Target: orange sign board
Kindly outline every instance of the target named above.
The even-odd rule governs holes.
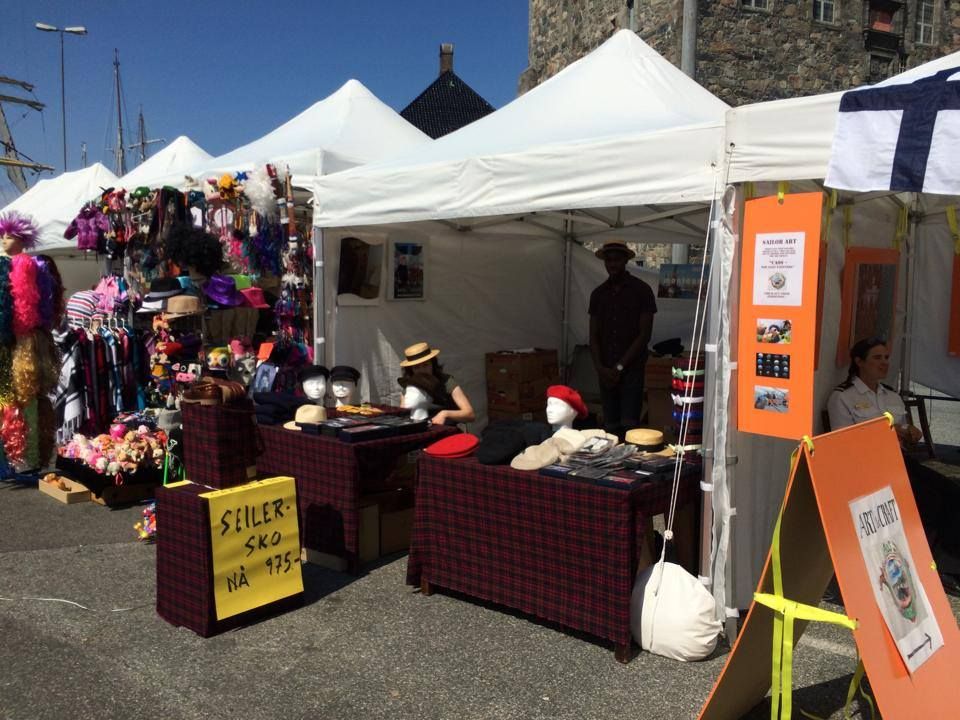
[[[954,718],[960,703],[960,686],[954,677],[960,659],[960,632],[934,566],[895,433],[885,417],[814,438],[811,448],[805,446],[791,476],[781,512],[779,550],[783,598],[816,607],[834,571],[850,618],[857,621],[853,636],[880,711],[884,718]],[[739,719],[765,697],[772,680],[771,638],[775,612],[754,602],[725,666],[701,712],[701,720]],[[757,589],[761,594],[774,592],[772,549]],[[798,624],[793,643],[798,643],[806,624]],[[880,548],[880,556],[873,557],[873,548]]]
[[[804,193],[765,197],[747,201],[745,205],[742,253],[738,350],[738,430],[796,440],[812,432],[814,416],[813,384],[818,320],[817,315],[822,198],[822,193]]]

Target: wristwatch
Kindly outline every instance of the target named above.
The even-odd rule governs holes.
[[[615,366],[618,372],[622,372],[624,369],[624,368],[623,364],[619,363]]]

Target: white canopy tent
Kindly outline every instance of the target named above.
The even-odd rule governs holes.
[[[946,346],[950,304],[950,270],[955,245],[944,211],[945,205],[960,204],[959,198],[925,193],[864,192],[845,190],[839,193],[839,207],[830,212],[819,362],[815,378],[815,407],[823,409],[834,386],[846,377],[846,366],[838,367],[836,360],[841,302],[841,275],[847,245],[892,248],[901,208],[907,208],[911,217],[910,231],[902,246],[890,383],[902,368],[901,383],[906,390],[912,380],[954,396],[960,396],[960,359],[947,356]],[[737,319],[739,260],[736,253],[739,216],[745,195],[776,193],[776,182],[789,181],[791,191],[821,190],[827,173],[842,92],[744,106],[728,111],[726,143],[728,179],[736,188],[736,200],[731,200],[724,222],[732,228],[724,254],[729,285],[724,289],[725,301],[720,305],[719,324],[734,339]],[[715,386],[717,443],[715,452],[719,458],[724,447],[720,434],[722,425],[729,468],[714,464],[714,537],[729,533],[732,559],[723,578],[721,566],[714,567],[715,593],[726,584],[727,594],[716,599],[731,608],[748,606],[760,573],[787,480],[789,455],[797,443],[738,433],[727,422],[726,408],[735,406],[736,382]],[[910,82],[960,65],[960,53],[954,53],[878,84],[884,86]],[[736,362],[736,349],[719,337],[718,378],[730,377]],[[729,484],[725,502],[715,488]]]
[[[329,96],[319,101],[262,137],[222,155],[197,164],[187,174],[196,179],[249,170],[270,163],[282,171],[289,167],[296,187],[309,187],[313,176],[334,173],[427,144],[431,139],[382,102],[359,81],[351,79]],[[167,176],[168,183],[183,188],[185,181],[182,173],[178,176]]]
[[[164,180],[173,177],[181,178],[193,169],[211,160],[212,156],[188,137],[182,135],[119,179],[119,186],[131,191],[138,187],[156,188],[164,184]]]
[[[2,212],[14,210],[33,216],[40,228],[40,238],[36,252],[47,252],[75,248],[75,241],[64,239],[63,232],[85,203],[100,196],[104,189],[118,186],[119,179],[99,162],[84,169],[65,173],[53,178],[41,180],[25,193],[4,208]]]
[[[588,253],[574,252],[576,241],[611,236],[639,242],[704,243],[710,204],[717,188],[723,117],[728,106],[695,83],[630,32],[622,30],[593,52],[500,110],[424,147],[346,172],[315,178],[314,215],[316,254],[326,270],[316,283],[323,327],[317,327],[317,357],[382,371],[361,389],[373,399],[397,399],[398,362],[404,346],[423,337],[443,349],[445,361],[483,416],[485,408],[484,353],[506,348],[536,345],[566,349],[585,340],[586,322],[575,326],[569,318],[586,313],[586,297],[593,288],[576,285],[600,264]],[[354,306],[350,297],[337,296],[340,239],[350,236],[387,247],[396,240],[422,242],[428,246],[427,299],[422,303],[379,301]],[[654,331],[663,335],[664,319],[679,302],[683,315],[693,315],[690,303],[664,300]],[[668,334],[688,334],[692,317]],[[599,267],[593,278],[599,283],[603,274]]]

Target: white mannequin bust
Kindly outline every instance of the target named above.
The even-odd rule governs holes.
[[[573,422],[577,415],[576,410],[569,404],[563,400],[555,397],[548,397],[546,404],[546,415],[547,423],[550,424],[554,432],[556,432],[563,428],[571,429],[573,425]]]
[[[352,405],[354,396],[356,391],[356,382],[351,380],[339,379],[332,382],[332,393],[336,401],[336,407],[340,407],[346,405]]]
[[[322,375],[317,375],[305,379],[302,383],[302,389],[305,396],[315,404],[322,405],[326,394],[326,378]]]
[[[420,389],[412,385],[408,385],[404,392],[402,403],[403,407],[410,410],[410,419],[417,421],[424,420],[429,417],[428,409],[431,403],[431,397]]]

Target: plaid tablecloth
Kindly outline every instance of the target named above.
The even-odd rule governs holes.
[[[198,495],[210,491],[210,488],[190,483],[159,488],[156,494],[158,527],[162,524],[163,530],[157,533],[156,569],[157,575],[157,613],[173,625],[186,627],[205,637],[248,624],[268,616],[302,605],[304,595],[298,594],[223,620],[217,621],[214,597],[208,502]]]
[[[456,427],[433,427],[422,433],[355,443],[345,443],[330,437],[313,435],[272,426],[262,426],[260,430],[265,450],[257,462],[259,473],[292,476],[296,482],[302,545],[307,548],[346,558],[351,572],[358,570],[359,530],[360,495],[386,490],[389,476],[408,453],[424,447],[448,435],[460,432]]]
[[[473,458],[450,460],[422,456],[419,462],[417,495],[407,574],[407,584],[418,585],[423,578],[432,584],[505,606],[626,646],[631,642],[630,599],[638,563],[638,552],[650,517],[668,511],[672,477],[639,485],[631,491],[542,476],[536,473],[480,464]],[[678,497],[678,507],[698,502],[700,467],[694,466],[684,473]]]
[[[261,443],[255,420],[254,406],[250,400],[245,399],[234,404],[205,406],[188,403],[182,404],[184,458],[186,477],[194,482],[216,488],[227,488],[249,482],[254,474]]]

